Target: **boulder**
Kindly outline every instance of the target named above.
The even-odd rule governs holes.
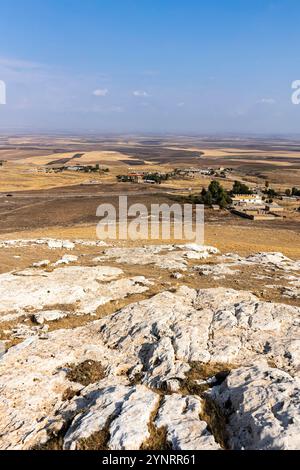
[[[211,397],[221,408],[228,421],[229,447],[233,449],[262,450],[298,450],[300,446],[300,382],[298,378],[294,378],[284,371],[272,368],[265,362],[261,362],[250,367],[243,367],[233,371],[230,374],[220,386],[214,387],[211,391]]]
[[[213,436],[209,430],[206,422],[200,419],[200,415],[202,411],[202,401],[199,397],[193,396],[182,396],[177,394],[173,394],[165,397],[155,422],[156,428],[166,428],[167,434],[167,439],[171,444],[173,450],[221,450],[221,448],[216,442]]]

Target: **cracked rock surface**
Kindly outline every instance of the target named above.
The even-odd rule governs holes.
[[[0,295],[1,299],[0,312],[0,322],[10,320],[25,315],[30,311],[37,310],[41,311],[46,307],[54,307],[58,304],[77,304],[77,310],[79,314],[89,314],[94,312],[99,306],[132,293],[140,293],[146,291],[149,283],[142,275],[129,279],[118,279],[123,273],[122,269],[103,266],[96,267],[76,266],[62,268],[58,268],[51,272],[34,269],[29,269],[13,273],[7,273],[0,275]]]
[[[8,335],[15,341],[5,354],[0,354],[0,449],[88,449],[137,450],[143,448],[184,450],[219,449],[296,449],[300,447],[300,333],[300,307],[293,304],[266,301],[247,290],[224,287],[201,288],[201,282],[241,275],[239,271],[253,267],[258,280],[267,279],[268,285],[285,282],[285,289],[299,289],[299,262],[291,260],[278,253],[261,253],[244,258],[234,254],[220,255],[216,249],[192,244],[179,246],[174,245],[129,248],[109,247],[99,254],[101,245],[76,240],[62,243],[58,240],[1,242],[2,249],[9,250],[14,246],[42,245],[44,250],[74,250],[79,246],[94,249],[84,265],[70,265],[84,261],[88,252],[57,256],[55,262],[29,263],[31,267],[0,275],[0,321]],[[111,313],[104,316],[93,317],[99,307],[111,304]],[[159,292],[152,290],[156,280],[153,272],[163,276],[163,269],[167,272],[159,287]],[[147,277],[139,275],[150,265]],[[88,317],[80,324],[83,315]],[[138,271],[138,263],[144,267]]]
[[[238,369],[232,372],[222,384],[212,390],[211,394],[218,404],[224,409],[229,423],[228,428],[231,448],[236,449],[285,450],[294,450],[300,448],[300,381],[282,370],[271,368],[264,362],[251,367]]]
[[[167,439],[174,448],[208,448],[217,446],[199,416],[201,404],[198,397],[181,397],[180,389],[192,362],[216,362],[241,364],[250,363],[262,357],[271,359],[285,372],[274,369],[274,387],[278,389],[278,400],[288,392],[284,389],[281,393],[276,382],[276,375],[284,378],[282,383],[292,384],[295,380],[288,372],[296,374],[299,363],[299,344],[295,339],[295,328],[300,315],[300,308],[264,303],[249,293],[222,289],[194,290],[183,286],[176,293],[164,292],[150,299],[133,304],[106,318],[72,330],[60,330],[49,333],[47,339],[31,338],[11,349],[3,357],[0,364],[1,409],[0,416],[1,448],[27,448],[43,443],[51,433],[45,431],[56,414],[67,416],[74,403],[66,401],[64,395],[69,388],[89,396],[88,403],[80,395],[73,400],[78,403],[84,403],[84,415],[76,416],[76,405],[73,423],[66,420],[69,427],[64,439],[64,447],[73,449],[80,440],[95,432],[99,432],[106,423],[114,417],[109,426],[109,438],[108,447],[116,449],[138,448],[147,439],[149,419],[158,402],[157,390],[177,393],[166,398],[160,408],[155,422],[159,428],[167,423]],[[114,385],[94,384],[93,391],[84,391],[79,383],[70,382],[67,375],[69,364],[77,364],[90,359],[101,361],[106,371],[107,379]],[[258,390],[254,382],[260,380],[258,373],[251,375],[251,371],[244,374],[233,372],[215,393],[216,399],[226,411],[222,389],[228,385],[237,393],[240,386],[242,391],[236,400],[241,401],[245,392],[252,396],[251,390]],[[238,436],[230,439],[233,448],[261,447],[260,441],[246,441],[243,437],[249,422],[238,412],[229,423],[230,432]],[[284,420],[287,435],[299,434],[299,420]],[[255,400],[263,407],[267,406],[266,387],[269,379],[265,379]],[[140,378],[140,386],[131,386],[130,381],[138,373]],[[299,395],[294,395],[292,407],[295,415],[297,404],[299,410]],[[295,385],[287,385],[290,396],[294,394]],[[176,410],[170,411],[173,401],[177,403]],[[247,377],[248,391],[243,389]],[[185,422],[191,432],[186,432]],[[105,420],[104,409],[109,415]],[[249,399],[244,398],[250,407]],[[263,420],[261,426],[266,427]]]

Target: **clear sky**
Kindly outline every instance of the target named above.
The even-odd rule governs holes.
[[[300,78],[300,0],[46,0],[0,0],[0,79],[7,83],[7,105],[0,105],[0,131],[5,132],[6,128],[38,130],[165,133],[300,133],[300,107],[291,103],[291,83]]]

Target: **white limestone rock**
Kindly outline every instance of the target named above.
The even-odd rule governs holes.
[[[135,388],[121,384],[101,388],[102,383],[99,383],[100,390],[94,386],[88,396],[85,391],[82,392],[83,396],[73,399],[71,403],[67,407],[63,407],[58,414],[61,418],[56,418],[60,424],[59,429],[65,422],[63,416],[73,416],[74,418],[64,438],[64,450],[76,450],[80,445],[80,441],[89,438],[106,427],[108,422],[113,420],[120,412],[124,403],[130,396],[133,392]],[[57,427],[57,422],[55,426]]]
[[[262,267],[266,271],[268,270],[272,275],[275,271],[276,273],[285,272],[291,272],[300,271],[300,261],[291,259],[279,252],[261,252],[246,257],[242,257],[234,253],[228,253],[217,257],[215,261],[219,264],[225,263],[229,266],[254,266],[256,265]]]
[[[216,264],[212,265],[205,265],[195,266],[194,269],[199,272],[199,274],[206,276],[212,276],[214,280],[222,279],[227,277],[228,276],[234,275],[238,273],[238,270],[234,270],[229,267],[228,265],[224,264]]]
[[[129,386],[124,383],[108,385],[107,380],[103,380],[97,384],[90,386],[85,389],[68,404],[64,405],[58,410],[54,419],[45,429],[40,432],[40,438],[47,432],[60,431],[67,421],[71,422],[64,438],[64,449],[69,450],[79,449],[82,441],[107,428],[110,436],[108,447],[112,450],[138,450],[149,437],[149,426],[153,413],[158,409],[158,413],[154,424],[157,429],[165,427],[167,431],[167,439],[173,450],[219,450],[220,446],[215,442],[214,438],[207,428],[207,423],[201,420],[199,416],[202,406],[200,398],[191,396],[183,397],[177,394],[164,397],[160,405],[160,396],[142,385]]]
[[[300,380],[292,377],[287,373],[277,369],[272,369],[265,362],[246,368],[242,368],[232,371],[222,384],[212,389],[211,396],[221,407],[228,420],[228,431],[230,438],[229,444],[232,449],[265,450],[298,450],[300,446]]]
[[[193,244],[188,245],[157,245],[141,247],[127,248],[122,248],[118,247],[110,248],[104,251],[103,255],[95,258],[94,261],[99,262],[111,259],[115,259],[118,263],[146,265],[154,265],[161,269],[176,270],[186,270],[188,266],[188,260],[198,260],[205,259],[214,254],[218,253],[218,250],[212,247]]]
[[[273,267],[277,269],[281,269],[286,271],[290,271],[299,270],[300,272],[300,261],[294,261],[279,252],[265,252],[267,253],[261,252],[263,253],[258,253],[247,257],[245,262],[252,263],[262,265],[268,265]]]
[[[49,240],[47,244],[49,249],[62,249],[63,247],[63,241],[61,240]]]
[[[299,334],[300,308],[260,301],[250,293],[221,288],[200,290],[198,293],[192,289],[181,287],[176,293],[164,292],[148,300],[131,305],[104,320],[102,329],[103,339],[109,347],[117,348],[121,353],[133,358],[135,364],[141,363],[144,367],[143,382],[154,387],[167,387],[170,380],[183,380],[187,364],[193,361],[236,364],[247,363],[262,356],[274,361],[278,367],[296,373],[300,362],[300,357],[295,346],[295,341]],[[141,349],[141,336],[145,344]],[[129,334],[128,325],[132,325]]]
[[[174,279],[178,280],[183,278],[183,274],[182,274],[178,272],[175,272],[171,274],[171,277]]]
[[[187,251],[193,251],[199,253],[207,253],[211,255],[215,255],[220,254],[220,251],[216,248],[211,246],[201,245],[195,243],[191,243],[191,244],[182,245],[178,245],[179,248],[184,250]]]
[[[31,337],[19,345],[10,349],[0,360],[0,450],[22,449],[26,450],[44,441],[47,437],[43,431],[55,418],[56,413],[64,403],[63,396],[67,389],[71,388],[75,390],[84,388],[80,385],[67,381],[68,364],[79,364],[87,360],[100,361],[104,368],[111,364],[118,364],[118,359],[114,351],[110,351],[103,345],[99,331],[99,323],[92,323],[84,327],[66,330],[58,330],[49,334],[47,339],[41,340],[36,336]],[[122,384],[122,378],[118,378],[118,383]]]
[[[182,253],[178,252],[173,253],[173,246],[161,246],[152,246],[133,248],[121,248],[117,247],[106,249],[102,255],[94,259],[95,262],[99,262],[114,259],[119,263],[127,264],[150,265],[154,265],[163,269],[181,269],[186,270],[187,262],[184,258]],[[161,253],[167,250],[167,254],[163,254]]]
[[[155,422],[157,428],[165,427],[167,431],[167,439],[171,444],[173,450],[220,450],[221,448],[216,442],[213,436],[208,430],[206,422],[200,419],[200,414],[202,410],[202,402],[200,398],[195,396],[188,396],[184,397],[178,394],[174,394],[165,397]]]
[[[5,341],[0,341],[0,361],[2,357],[5,354],[6,350],[6,346]]]
[[[33,318],[36,323],[42,325],[46,322],[50,322],[59,320],[60,319],[64,318],[69,315],[65,312],[58,310],[51,310],[47,311],[43,311],[34,315]]]
[[[108,245],[105,241],[99,240],[93,241],[95,240],[88,240],[78,239],[73,242],[77,245],[80,245],[86,247],[107,247]]]
[[[283,296],[286,297],[288,297],[294,299],[299,299],[300,295],[300,287],[295,286],[291,286],[289,287],[282,287],[281,291]]]
[[[267,370],[257,372],[242,368],[239,373],[232,372],[219,389],[214,388],[214,396],[220,405],[227,402],[223,396],[236,393],[237,401],[245,399],[243,406],[249,406],[249,415],[259,419],[251,405],[253,395],[255,407],[262,403],[263,408],[274,396],[277,402],[271,405],[271,412],[280,415],[268,435],[268,427],[252,441],[239,432],[241,422],[237,421],[242,408],[235,407],[229,418],[229,429],[232,433],[231,444],[235,448],[262,446],[294,446],[296,428],[285,422],[285,416],[297,419],[294,410],[297,402],[293,376],[299,374],[300,352],[299,328],[300,322],[300,308],[263,302],[250,293],[221,288],[197,290],[182,286],[177,292],[164,292],[146,300],[132,304],[107,317],[79,328],[51,332],[43,339],[39,339],[37,333],[19,345],[10,349],[0,360],[0,449],[28,449],[49,439],[52,423],[56,430],[66,426],[65,448],[73,448],[83,438],[102,428],[101,416],[105,417],[105,405],[109,406],[105,423],[110,426],[112,448],[137,448],[147,434],[149,418],[157,403],[155,390],[176,392],[180,405],[185,401],[189,416],[183,416],[178,405],[178,417],[169,417],[168,432],[173,445],[182,448],[211,448],[214,444],[203,423],[196,416],[202,403],[180,396],[180,388],[192,361],[223,363],[225,368],[252,364],[263,357],[276,365],[274,380],[263,376]],[[62,287],[53,294],[53,302],[65,301],[73,296],[79,303],[77,314],[87,308],[90,313],[100,302],[122,298],[130,292],[143,292],[150,284],[144,277],[120,278],[122,271],[115,268],[95,267],[66,267],[57,269],[50,273],[30,269],[17,275],[2,275],[0,285],[3,315],[14,307],[24,312],[26,306],[49,305],[46,288],[53,282]],[[78,383],[67,380],[68,364],[79,364],[87,360],[101,361],[107,375],[106,379],[85,389]],[[63,397],[68,388],[82,393],[70,401]],[[129,377],[139,373],[139,385],[135,387],[129,384]],[[103,399],[101,389],[115,387],[115,392],[107,390]],[[273,407],[284,401],[283,411]],[[161,413],[161,423],[166,421],[167,412]],[[18,287],[20,294],[16,298],[12,294]],[[44,308],[37,308],[34,313],[42,313]],[[270,391],[266,403],[263,396]],[[138,407],[141,402],[145,405],[142,410]],[[245,411],[245,423],[249,421]],[[274,439],[270,445],[270,434]]]
[[[49,249],[65,249],[72,250],[75,248],[75,244],[72,242],[68,240],[58,240],[52,239],[54,240],[49,240],[47,244]]]
[[[79,261],[78,260],[78,256],[74,255],[68,255],[66,254],[60,259],[58,261],[54,263],[54,266],[57,266],[67,264],[68,264]]]
[[[111,424],[109,429],[110,433],[109,448],[113,450],[139,450],[144,441],[145,441],[150,437],[148,423],[150,422],[151,414],[155,409],[159,401],[160,396],[143,386],[137,386],[124,402],[120,411],[120,413]]]
[[[101,240],[83,240],[79,239],[74,241],[69,240],[65,240],[46,238],[42,238],[38,239],[26,239],[4,240],[0,240],[0,248],[5,248],[24,247],[31,246],[46,245],[50,249],[66,249],[73,250],[77,245],[87,247],[104,247],[108,246],[107,243]]]
[[[130,294],[146,292],[150,283],[142,275],[134,278],[115,280],[123,273],[122,269],[103,266],[98,267],[72,266],[63,268],[59,268],[51,272],[33,269],[29,269],[15,273],[8,273],[0,275],[0,294],[1,298],[0,313],[0,322],[16,318],[23,315],[27,315],[28,311],[41,310],[45,307],[69,304],[77,304],[77,314],[91,314],[100,306],[112,300],[125,297]]]
[[[49,260],[42,260],[42,261],[34,263],[33,264],[32,266],[36,268],[40,268],[47,267],[49,264],[50,266],[51,261]]]

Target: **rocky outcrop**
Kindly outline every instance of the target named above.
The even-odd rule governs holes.
[[[236,269],[234,270],[225,264],[217,264],[215,265],[207,265],[195,266],[195,271],[198,271],[200,275],[208,276],[212,276],[214,280],[224,278],[227,276],[231,276],[236,275],[238,271]]]
[[[0,449],[58,448],[63,449],[160,449],[171,448],[175,450],[214,449],[299,449],[300,422],[299,413],[300,307],[295,306],[299,289],[299,262],[291,260],[280,253],[261,253],[246,257],[233,254],[221,255],[214,248],[195,244],[134,247],[107,247],[104,243],[80,240],[69,241],[41,239],[0,242],[0,248],[7,249],[41,246],[41,262],[36,262],[29,268],[0,275],[0,324],[3,328],[0,345]],[[251,275],[258,290],[275,289],[281,292],[280,303],[266,302],[249,292]],[[138,265],[151,267],[151,280],[139,275]],[[241,275],[247,290],[235,290],[227,286],[240,286]],[[20,343],[3,353],[7,340]],[[144,300],[136,301],[130,296],[136,294]],[[107,311],[115,313],[102,318]]]
[[[298,336],[300,315],[300,309],[282,304],[273,304],[259,301],[255,296],[249,293],[220,288],[196,291],[182,286],[176,293],[164,292],[149,300],[128,306],[105,320],[102,329],[103,340],[109,347],[116,348],[129,357],[133,357],[137,363],[133,372],[138,373],[140,368],[145,370],[143,381],[151,386],[175,386],[174,378],[183,379],[187,364],[195,361],[204,362],[241,363],[250,362],[261,355],[275,362],[277,366],[296,373],[300,361]],[[141,349],[140,339],[142,336],[147,346]]]
[[[151,414],[159,402],[159,396],[155,393],[143,386],[112,385],[108,387],[98,389],[94,387],[94,391],[89,390],[89,395],[85,395],[85,407],[80,410],[76,407],[77,414],[64,438],[63,445],[64,449],[69,449],[74,450],[79,448],[82,441],[90,438],[97,434],[107,429],[109,434],[107,445],[111,450],[137,450],[142,446],[143,442],[149,438],[149,431],[148,424],[150,420]],[[63,414],[71,413],[75,403],[79,401],[77,397],[67,408],[63,409]],[[63,415],[56,421],[63,420]],[[59,422],[62,426],[63,421]]]
[[[255,265],[262,266],[266,268],[269,268],[273,271],[300,271],[300,261],[296,261],[292,260],[279,252],[261,252],[246,257],[242,257],[234,253],[228,253],[217,258],[217,263],[228,263],[228,265],[236,266],[249,265]]]
[[[233,449],[286,450],[296,450],[300,448],[300,381],[282,370],[271,368],[265,363],[260,363],[251,367],[234,370],[221,385],[212,389],[211,396],[222,409],[228,420],[229,446]]]
[[[276,269],[280,269],[288,271],[300,270],[300,261],[294,261],[285,256],[281,253],[277,252],[269,252],[267,253],[259,253],[250,256],[245,259],[249,263],[268,265]]]
[[[120,247],[109,248],[104,251],[103,255],[95,258],[95,262],[100,262],[113,259],[119,263],[128,264],[150,265],[154,265],[159,268],[163,269],[178,270],[186,270],[188,266],[188,260],[204,260],[218,253],[217,249],[213,247],[194,244],[188,245],[165,245],[149,246],[129,248],[118,248]]]
[[[221,448],[216,442],[213,436],[208,430],[207,423],[199,418],[202,410],[202,401],[199,397],[191,396],[184,397],[180,395],[174,394],[165,397],[155,422],[157,428],[165,427],[167,431],[167,441],[171,443],[173,449],[178,450],[220,450]]]
[[[165,428],[167,442],[173,449],[219,448],[201,416],[202,403],[199,396],[181,395],[191,363],[223,364],[225,369],[248,365],[261,358],[273,363],[279,369],[240,369],[238,373],[233,371],[223,383],[212,390],[212,397],[226,414],[230,409],[228,431],[230,436],[229,446],[233,448],[259,448],[263,446],[267,418],[259,420],[260,412],[255,422],[257,438],[252,440],[245,437],[251,419],[257,406],[261,404],[263,411],[269,399],[274,413],[279,416],[289,441],[288,448],[296,444],[300,428],[294,410],[300,404],[294,379],[299,365],[299,344],[297,340],[300,312],[299,308],[262,302],[250,293],[218,288],[198,291],[183,286],[176,292],[164,292],[149,299],[128,306],[110,316],[79,328],[55,331],[40,339],[35,335],[8,351],[0,362],[0,388],[1,394],[0,417],[0,449],[26,449],[46,443],[63,430],[61,447],[79,449],[85,439],[89,442],[104,432],[106,447],[114,449],[138,449],[149,437],[151,421],[155,429]],[[107,378],[84,388],[79,379],[71,383],[68,373],[71,367],[90,360],[101,362]],[[274,425],[268,437],[268,448],[278,448],[281,428]],[[276,404],[282,402],[285,396],[283,408]],[[241,409],[246,416],[241,419]],[[163,401],[158,399],[165,394]]]
[[[120,278],[123,273],[122,269],[103,266],[96,267],[76,266],[58,268],[51,272],[35,269],[29,269],[13,273],[7,273],[0,275],[0,295],[1,299],[0,312],[0,322],[12,320],[25,315],[38,313],[51,308],[57,310],[56,305],[73,305],[77,314],[91,314],[100,306],[113,300],[121,299],[131,294],[145,292],[150,284],[142,275],[131,278]]]
[[[67,314],[69,313],[58,310],[51,310],[47,311],[48,310],[35,314],[33,317],[34,322],[41,325],[45,323],[46,322],[50,322],[58,320],[64,318],[69,315]]]
[[[70,240],[65,240],[45,238],[41,238],[39,239],[26,239],[4,240],[0,240],[0,248],[15,248],[19,247],[40,246],[46,246],[50,249],[62,249],[73,250],[77,246],[96,247],[107,246],[106,242],[99,240],[94,241],[88,240],[80,240],[80,239],[72,241]]]

